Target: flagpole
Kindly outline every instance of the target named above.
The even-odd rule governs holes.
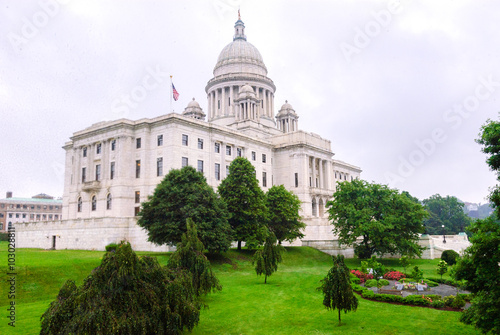
[[[170,112],[173,113],[172,101],[173,95],[173,84],[172,77],[174,76],[170,75],[171,84],[170,87]]]

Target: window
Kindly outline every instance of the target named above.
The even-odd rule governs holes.
[[[101,143],[98,143],[96,146],[96,154],[100,154],[101,152]]]
[[[140,149],[141,147],[141,138],[136,138],[136,149]]]
[[[226,148],[226,155],[231,156],[231,151],[232,147],[229,145],[227,145]]]
[[[312,187],[312,177],[309,177],[310,187]]]
[[[203,160],[198,160],[197,163],[197,168],[198,172],[204,173],[202,172],[204,172],[203,169],[204,164]]]
[[[198,149],[203,149],[203,139],[199,138],[198,139]]]
[[[135,207],[134,210],[134,215],[137,216],[139,215],[140,211],[140,207],[138,206],[139,207]]]
[[[157,160],[157,176],[162,176],[163,174],[163,159],[162,157],[158,157]]]
[[[262,162],[265,163],[266,163],[266,154],[262,154]]]
[[[91,207],[92,211],[95,211],[97,206],[97,202],[96,197],[94,194],[91,199]]]
[[[82,183],[85,183],[86,181],[86,169],[84,166],[82,169]]]
[[[4,216],[4,214],[2,213],[0,213],[0,218],[3,218]]]
[[[135,191],[135,203],[140,203],[140,191]]]
[[[9,213],[9,218],[12,218],[13,217],[12,213]]]
[[[254,162],[256,159],[256,152],[252,151],[251,153],[251,157]]]
[[[40,220],[40,214],[37,214],[36,217],[37,220]]]
[[[51,220],[53,219],[53,215],[51,214],[49,214],[49,218],[48,216],[49,220]]]
[[[77,212],[81,212],[82,210],[82,199],[80,196],[77,201]],[[39,215],[37,215],[37,220],[39,217]]]
[[[23,209],[27,209],[27,205],[23,205]]]
[[[157,144],[158,146],[162,146],[163,144],[163,135],[158,135],[157,138]]]
[[[37,209],[41,209],[41,206],[39,205],[37,205]]]
[[[188,166],[188,158],[186,157],[182,157],[182,167],[184,167]]]
[[[53,210],[53,206],[51,206],[53,205],[49,206],[49,210]]]
[[[20,206],[22,205],[18,204],[17,203],[16,208],[20,208],[19,209],[22,207]]]
[[[55,209],[58,210],[59,208],[59,206],[55,206]]]
[[[106,205],[106,209],[109,210],[112,208],[112,197],[110,193],[107,196]]]
[[[188,146],[188,135],[184,134],[182,134],[182,145],[187,146]]]
[[[100,180],[101,169],[101,165],[99,163],[97,166],[96,164],[95,175],[95,180],[98,181]]]
[[[16,213],[16,218],[19,218],[20,216],[20,214],[18,213]]]
[[[110,178],[111,180],[114,179],[115,171],[115,162],[111,162],[110,165]]]
[[[228,176],[230,172],[229,165],[226,165],[226,178]]]
[[[241,148],[237,148],[237,156],[240,157],[242,156],[242,149]]]
[[[59,217],[56,213],[55,218],[56,221],[57,219],[58,221]]]
[[[295,187],[298,187],[298,173],[295,173]]]
[[[34,219],[35,215],[34,214],[30,214],[30,219]],[[3,217],[3,213],[1,216],[0,214],[0,217]]]
[[[267,187],[267,174],[266,172],[262,172],[262,183],[263,187]]]
[[[113,139],[111,142],[111,151],[114,151],[116,148],[116,140]]]
[[[25,217],[26,219],[26,214],[24,212],[22,215],[23,220]]]
[[[217,143],[216,141],[215,146],[215,153],[220,153],[220,143]]]
[[[215,164],[215,178],[216,180],[220,180],[220,164],[216,163]]]
[[[83,155],[83,157],[87,157],[87,147],[85,147],[82,149]]]
[[[136,160],[136,178],[140,178],[141,166],[141,162],[140,160]]]

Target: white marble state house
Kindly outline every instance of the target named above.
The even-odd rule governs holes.
[[[304,239],[293,244],[308,245],[334,239],[324,206],[335,191],[336,182],[359,178],[361,171],[359,167],[334,159],[330,140],[300,129],[298,112],[287,102],[275,108],[275,84],[267,75],[267,69],[257,48],[247,41],[244,24],[240,19],[235,23],[233,41],[223,48],[213,70],[214,77],[205,85],[209,109],[204,112],[193,98],[182,114],[172,113],[149,119],[130,120],[126,119],[102,122],[76,132],[64,146],[66,155],[62,221],[29,223],[17,226],[19,247],[86,249],[103,250],[108,243],[129,240],[135,250],[168,250],[167,246],[158,247],[147,242],[147,234],[135,223],[141,202],[145,201],[168,171],[190,165],[203,173],[210,185],[216,188],[226,176],[232,160],[239,156],[245,157],[254,165],[260,185],[265,192],[273,185],[283,185],[297,195],[302,202],[302,217],[307,226]]]

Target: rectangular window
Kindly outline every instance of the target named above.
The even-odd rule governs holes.
[[[237,148],[237,156],[240,157],[242,156],[242,149],[241,148]]]
[[[139,149],[141,148],[141,138],[136,138],[136,148]]]
[[[298,187],[298,173],[295,173],[295,187]]]
[[[198,149],[203,149],[203,139],[199,138],[198,139]]]
[[[86,169],[84,166],[82,169],[82,183],[85,183],[86,181]]]
[[[111,142],[111,151],[114,151],[116,148],[116,140],[113,139]]]
[[[135,207],[134,210],[134,215],[137,216],[139,215],[140,211],[140,207],[138,206],[139,207]]]
[[[44,220],[46,220],[46,216],[44,213],[42,216],[43,221]]]
[[[182,145],[187,146],[188,146],[188,135],[184,134],[182,134]]]
[[[204,164],[203,160],[198,160],[197,163],[197,168],[198,172],[199,172],[203,173],[204,171],[203,170]]]
[[[230,171],[229,166],[230,165],[226,165],[226,177],[229,176]]]
[[[215,178],[216,180],[220,180],[220,164],[216,163],[215,164]]]
[[[182,157],[182,167],[184,167],[188,166],[188,158],[186,157]]]
[[[141,160],[136,160],[136,178],[140,178],[141,168]]]
[[[49,210],[53,210],[53,206],[49,206]]]
[[[312,177],[309,178],[310,183],[310,187],[312,187]]]
[[[26,218],[26,214],[23,213],[22,216],[22,218]]]
[[[115,171],[115,162],[111,162],[110,165],[110,178],[111,180],[114,179]]]
[[[40,214],[37,214],[36,217],[37,220],[40,220]]]
[[[58,214],[55,215],[55,220],[58,220],[59,218]]]
[[[266,163],[266,154],[262,154],[262,162],[265,163]]]
[[[9,218],[12,218],[13,214],[12,216],[12,213],[9,213]]]
[[[158,157],[157,160],[157,176],[163,176],[163,159],[162,157]]]
[[[52,220],[53,216],[52,214],[49,214],[49,219]]]
[[[214,147],[215,149],[215,153],[220,153],[220,143],[218,143],[216,142]]]
[[[87,147],[85,147],[82,149],[83,153],[83,157],[87,157]]]
[[[255,161],[256,159],[256,152],[252,151],[251,154],[252,160]]]
[[[95,180],[98,181],[100,180],[101,169],[101,165],[99,163],[97,166],[96,164],[95,175]]]
[[[231,151],[232,147],[229,145],[227,145],[226,148],[226,155],[231,156]]]
[[[35,215],[34,214],[30,214],[30,219],[34,219]]]
[[[19,213],[16,213],[16,218],[19,218]]]
[[[101,143],[98,143],[96,146],[96,154],[100,154],[101,152]]]
[[[267,174],[266,172],[262,172],[262,183],[263,187],[267,187]]]
[[[140,203],[140,191],[135,191],[135,203]]]
[[[163,144],[163,135],[158,135],[157,138],[157,146],[162,146]]]

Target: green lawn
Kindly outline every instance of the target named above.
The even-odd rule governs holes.
[[[293,247],[288,248],[278,272],[268,278],[268,284],[264,284],[264,278],[256,276],[251,263],[251,253],[245,250],[241,252],[232,250],[221,257],[212,260],[215,272],[223,286],[223,290],[204,299],[210,308],[202,310],[200,324],[194,329],[193,334],[359,334],[363,332],[372,334],[479,334],[472,327],[463,325],[458,320],[460,313],[439,311],[433,309],[386,304],[360,299],[358,311],[342,315],[343,326],[338,327],[337,313],[326,310],[322,305],[322,295],[316,288],[331,266],[331,257],[314,249]],[[16,294],[17,320],[15,330],[8,326],[6,317],[1,317],[0,334],[39,334],[39,319],[66,279],[74,279],[79,286],[92,269],[100,263],[103,252],[91,251],[71,251],[67,250],[45,251],[34,249],[19,249],[16,253],[16,264],[18,268]],[[437,276],[435,270],[438,260],[416,260],[412,262],[423,270],[426,276]],[[5,311],[8,303],[6,283],[0,285],[0,309]],[[140,252],[139,254],[156,255],[162,264],[166,264],[169,254]],[[0,241],[0,259],[7,260],[6,243]],[[385,266],[398,268],[397,260],[383,260]],[[347,262],[349,267],[359,267],[359,261],[351,258]],[[1,280],[5,283],[6,275],[4,269]]]

